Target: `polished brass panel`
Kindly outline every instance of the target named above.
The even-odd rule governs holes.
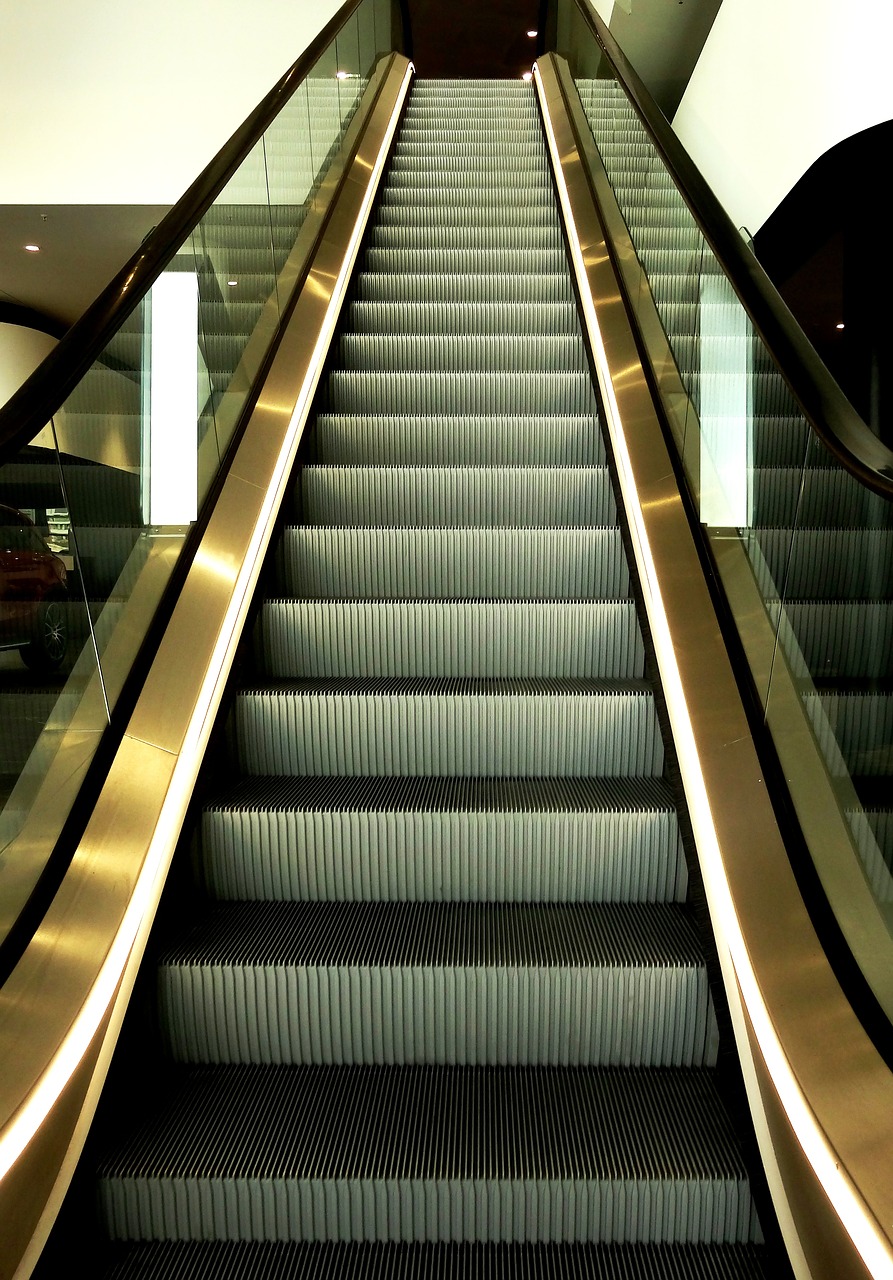
[[[329,228],[238,451],[236,459],[180,596],[124,738],[63,885],[20,963],[0,992],[0,1217],[5,1222],[26,1203],[21,1232],[0,1236],[0,1277],[28,1274],[82,1146],[189,799],[305,421],[312,393],[413,70],[407,60],[395,57],[378,89],[369,115],[360,108],[358,155],[350,160],[343,196],[355,205],[338,263]]]
[[[566,221],[644,596],[681,769],[744,1074],[762,1146],[768,1178],[798,1275],[864,1277],[867,1255],[871,1275],[893,1271],[893,1155],[889,1141],[893,1078],[864,1032],[831,971],[794,880],[675,478],[672,463],[625,310],[566,105],[575,93],[565,63],[550,56],[538,62],[536,80]],[[814,1215],[824,1209],[830,1216],[819,1232]],[[833,1254],[823,1252],[826,1241],[835,1241]]]

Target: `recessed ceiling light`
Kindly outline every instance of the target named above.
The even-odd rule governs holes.
[[[836,329],[839,330],[843,330],[845,326],[843,322],[841,322],[836,325]]]
[[[236,279],[231,279],[227,281],[228,287],[233,287],[237,286],[238,282]]]
[[[538,34],[538,30],[528,30],[526,34],[531,38],[535,38]]]
[[[24,249],[29,252],[35,253],[40,251],[40,246],[36,244],[25,244]]]
[[[533,75],[532,71],[527,71],[523,73],[522,78],[526,83],[532,80]]]

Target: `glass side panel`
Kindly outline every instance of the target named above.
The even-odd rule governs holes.
[[[262,138],[198,224],[191,240],[170,269],[195,275],[200,303],[199,365],[209,393],[202,410],[209,429],[205,438],[211,458],[201,467],[203,478],[213,474],[229,442],[266,350],[278,324],[278,309],[268,310],[267,305],[274,293],[276,274],[265,145]],[[249,344],[259,325],[263,327],[258,339]]]
[[[884,983],[871,977],[892,959],[888,951],[867,955],[864,937],[846,922],[859,914],[852,907],[865,885],[873,896],[881,936],[893,918],[893,595],[893,506],[864,488],[838,465],[804,418],[597,43],[571,3],[559,7],[557,52],[567,57],[585,114],[635,254],[636,267],[623,266],[636,314],[700,519],[712,541],[738,540],[761,617],[751,608],[738,621],[752,665],[751,674],[792,789],[792,798],[830,900],[858,962],[877,992]]]
[[[344,162],[339,149],[380,49],[391,50],[390,4],[365,0],[322,55],[169,264],[49,425],[0,472],[0,944],[39,880],[222,460],[279,328],[308,243],[316,233],[310,215],[319,192],[328,193]]]
[[[51,425],[13,459],[0,468],[0,866],[4,887],[0,920],[8,929],[30,891],[25,854],[13,847],[60,751],[67,749],[66,773],[93,745],[107,723],[105,701],[98,683],[98,665],[91,625],[103,602],[88,603],[83,562],[79,558],[71,503],[81,512],[86,496],[111,500],[108,513],[120,522],[120,480],[128,474],[89,459],[79,469],[66,465],[65,485]],[[92,688],[89,717],[81,717],[77,745],[62,741],[88,688]],[[72,447],[78,433],[72,421],[65,441]],[[82,399],[85,423],[83,434],[90,436],[92,424]]]

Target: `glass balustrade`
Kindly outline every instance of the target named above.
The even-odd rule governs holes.
[[[0,940],[5,940],[42,877],[189,536],[218,473],[299,278],[305,226],[321,217],[320,193],[341,162],[339,150],[378,58],[402,44],[399,12],[390,0],[362,0],[128,318],[50,422],[36,425],[32,440],[0,465]]]
[[[888,931],[893,920],[893,506],[846,472],[809,425],[653,143],[595,35],[572,0],[562,0],[556,11],[556,52],[565,57],[616,205],[611,213],[635,253],[617,256],[700,523],[704,526],[738,628],[798,817],[823,886],[852,951],[888,1017],[893,1017]]]

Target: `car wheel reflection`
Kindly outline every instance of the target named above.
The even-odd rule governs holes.
[[[34,636],[30,643],[21,649],[21,657],[29,668],[36,671],[56,671],[64,660],[68,646],[68,633],[65,601],[58,599],[51,599],[42,603],[38,609]]]

